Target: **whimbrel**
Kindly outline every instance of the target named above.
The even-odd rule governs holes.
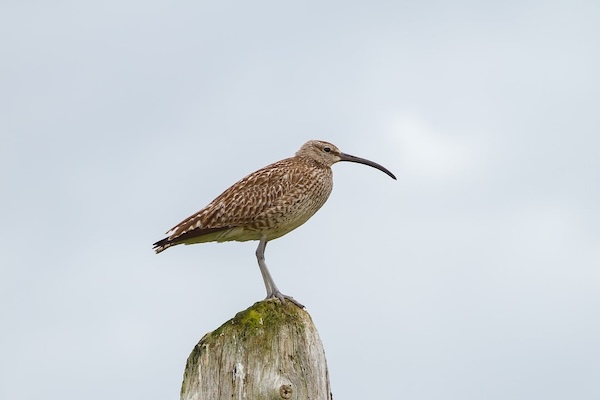
[[[295,156],[271,164],[247,176],[236,183],[198,212],[185,219],[167,232],[167,237],[154,243],[154,250],[159,253],[168,248],[180,244],[190,244],[210,242],[241,241],[259,240],[256,255],[267,293],[267,298],[278,298],[283,304],[287,298],[302,308],[303,306],[292,298],[281,293],[274,282],[266,265],[264,255],[267,242],[285,235],[303,224],[320,209],[330,195],[333,185],[331,166],[340,160],[364,164],[379,169],[394,179],[397,179],[390,171],[375,162],[343,153],[334,145],[325,141],[311,140],[304,144]]]

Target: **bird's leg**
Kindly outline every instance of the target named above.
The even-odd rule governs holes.
[[[256,251],[256,255],[263,280],[266,288],[267,294],[267,298],[278,298],[284,305],[286,299],[290,300],[293,303],[301,308],[304,308],[304,306],[289,296],[284,295],[280,292],[271,276],[266,264],[264,254],[266,247],[267,242],[266,238],[267,237],[263,235],[260,240],[259,244]]]
[[[283,296],[277,287],[267,267],[265,260],[264,254],[266,247],[267,241],[264,235],[261,238],[258,246],[256,252],[257,259],[263,280],[266,288],[267,294],[267,298],[279,298],[284,305],[285,303]]]
[[[273,288],[277,289],[267,268],[265,261],[264,253],[266,246],[266,240],[263,235],[260,240],[259,245],[256,251],[256,255],[258,262],[261,274],[266,288],[267,294],[267,298],[273,297]]]

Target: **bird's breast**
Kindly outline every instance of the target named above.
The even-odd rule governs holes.
[[[329,197],[333,186],[331,168],[307,168],[301,171],[292,170],[276,185],[276,189],[280,191],[281,195],[274,199],[270,205],[255,219],[249,228],[260,231],[267,235],[267,239],[274,239],[282,236],[302,225],[320,209]]]

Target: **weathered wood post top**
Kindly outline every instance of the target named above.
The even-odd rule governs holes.
[[[289,302],[281,304],[279,300],[271,299],[256,303],[202,338],[188,358],[181,390],[181,400],[278,400],[282,399],[301,400],[332,400],[327,367],[323,346],[310,316],[306,311]]]

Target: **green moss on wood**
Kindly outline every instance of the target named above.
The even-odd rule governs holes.
[[[195,347],[188,358],[185,375],[194,374],[192,366],[196,366],[203,352],[221,349],[228,344],[237,343],[242,346],[247,342],[252,344],[246,347],[254,352],[267,354],[271,353],[274,340],[278,339],[282,329],[287,328],[288,331],[296,331],[297,337],[304,337],[306,328],[301,316],[309,316],[306,312],[290,302],[283,305],[277,300],[268,299],[257,303],[245,310],[238,313],[231,319],[212,332],[206,334]],[[182,386],[182,393],[187,385],[192,384],[190,380],[196,378],[184,377],[184,382]]]
[[[264,334],[272,330],[278,330],[281,324],[285,325],[290,324],[299,325],[299,327],[304,328],[304,324],[298,313],[305,312],[289,302],[283,305],[277,300],[266,300],[256,303],[247,309],[238,313],[235,317],[225,323],[211,333],[204,341],[208,342],[217,338],[224,334],[231,334],[231,329],[233,329],[240,335],[244,337],[249,335],[260,334]]]
[[[222,385],[240,385],[258,390],[257,387],[263,384],[265,374],[272,376],[282,376],[289,380],[296,390],[307,390],[309,377],[316,369],[306,367],[318,361],[322,362],[325,369],[325,379],[327,379],[326,365],[318,337],[310,317],[306,311],[289,302],[282,304],[277,300],[270,299],[256,303],[247,309],[238,313],[234,317],[203,337],[191,353],[188,359],[181,391],[182,396],[192,390],[197,390],[207,394],[211,389],[201,385]],[[253,399],[262,399],[281,398],[279,383],[276,387],[262,388],[266,395],[252,395]],[[243,382],[233,381],[238,375],[238,362],[243,366]]]

